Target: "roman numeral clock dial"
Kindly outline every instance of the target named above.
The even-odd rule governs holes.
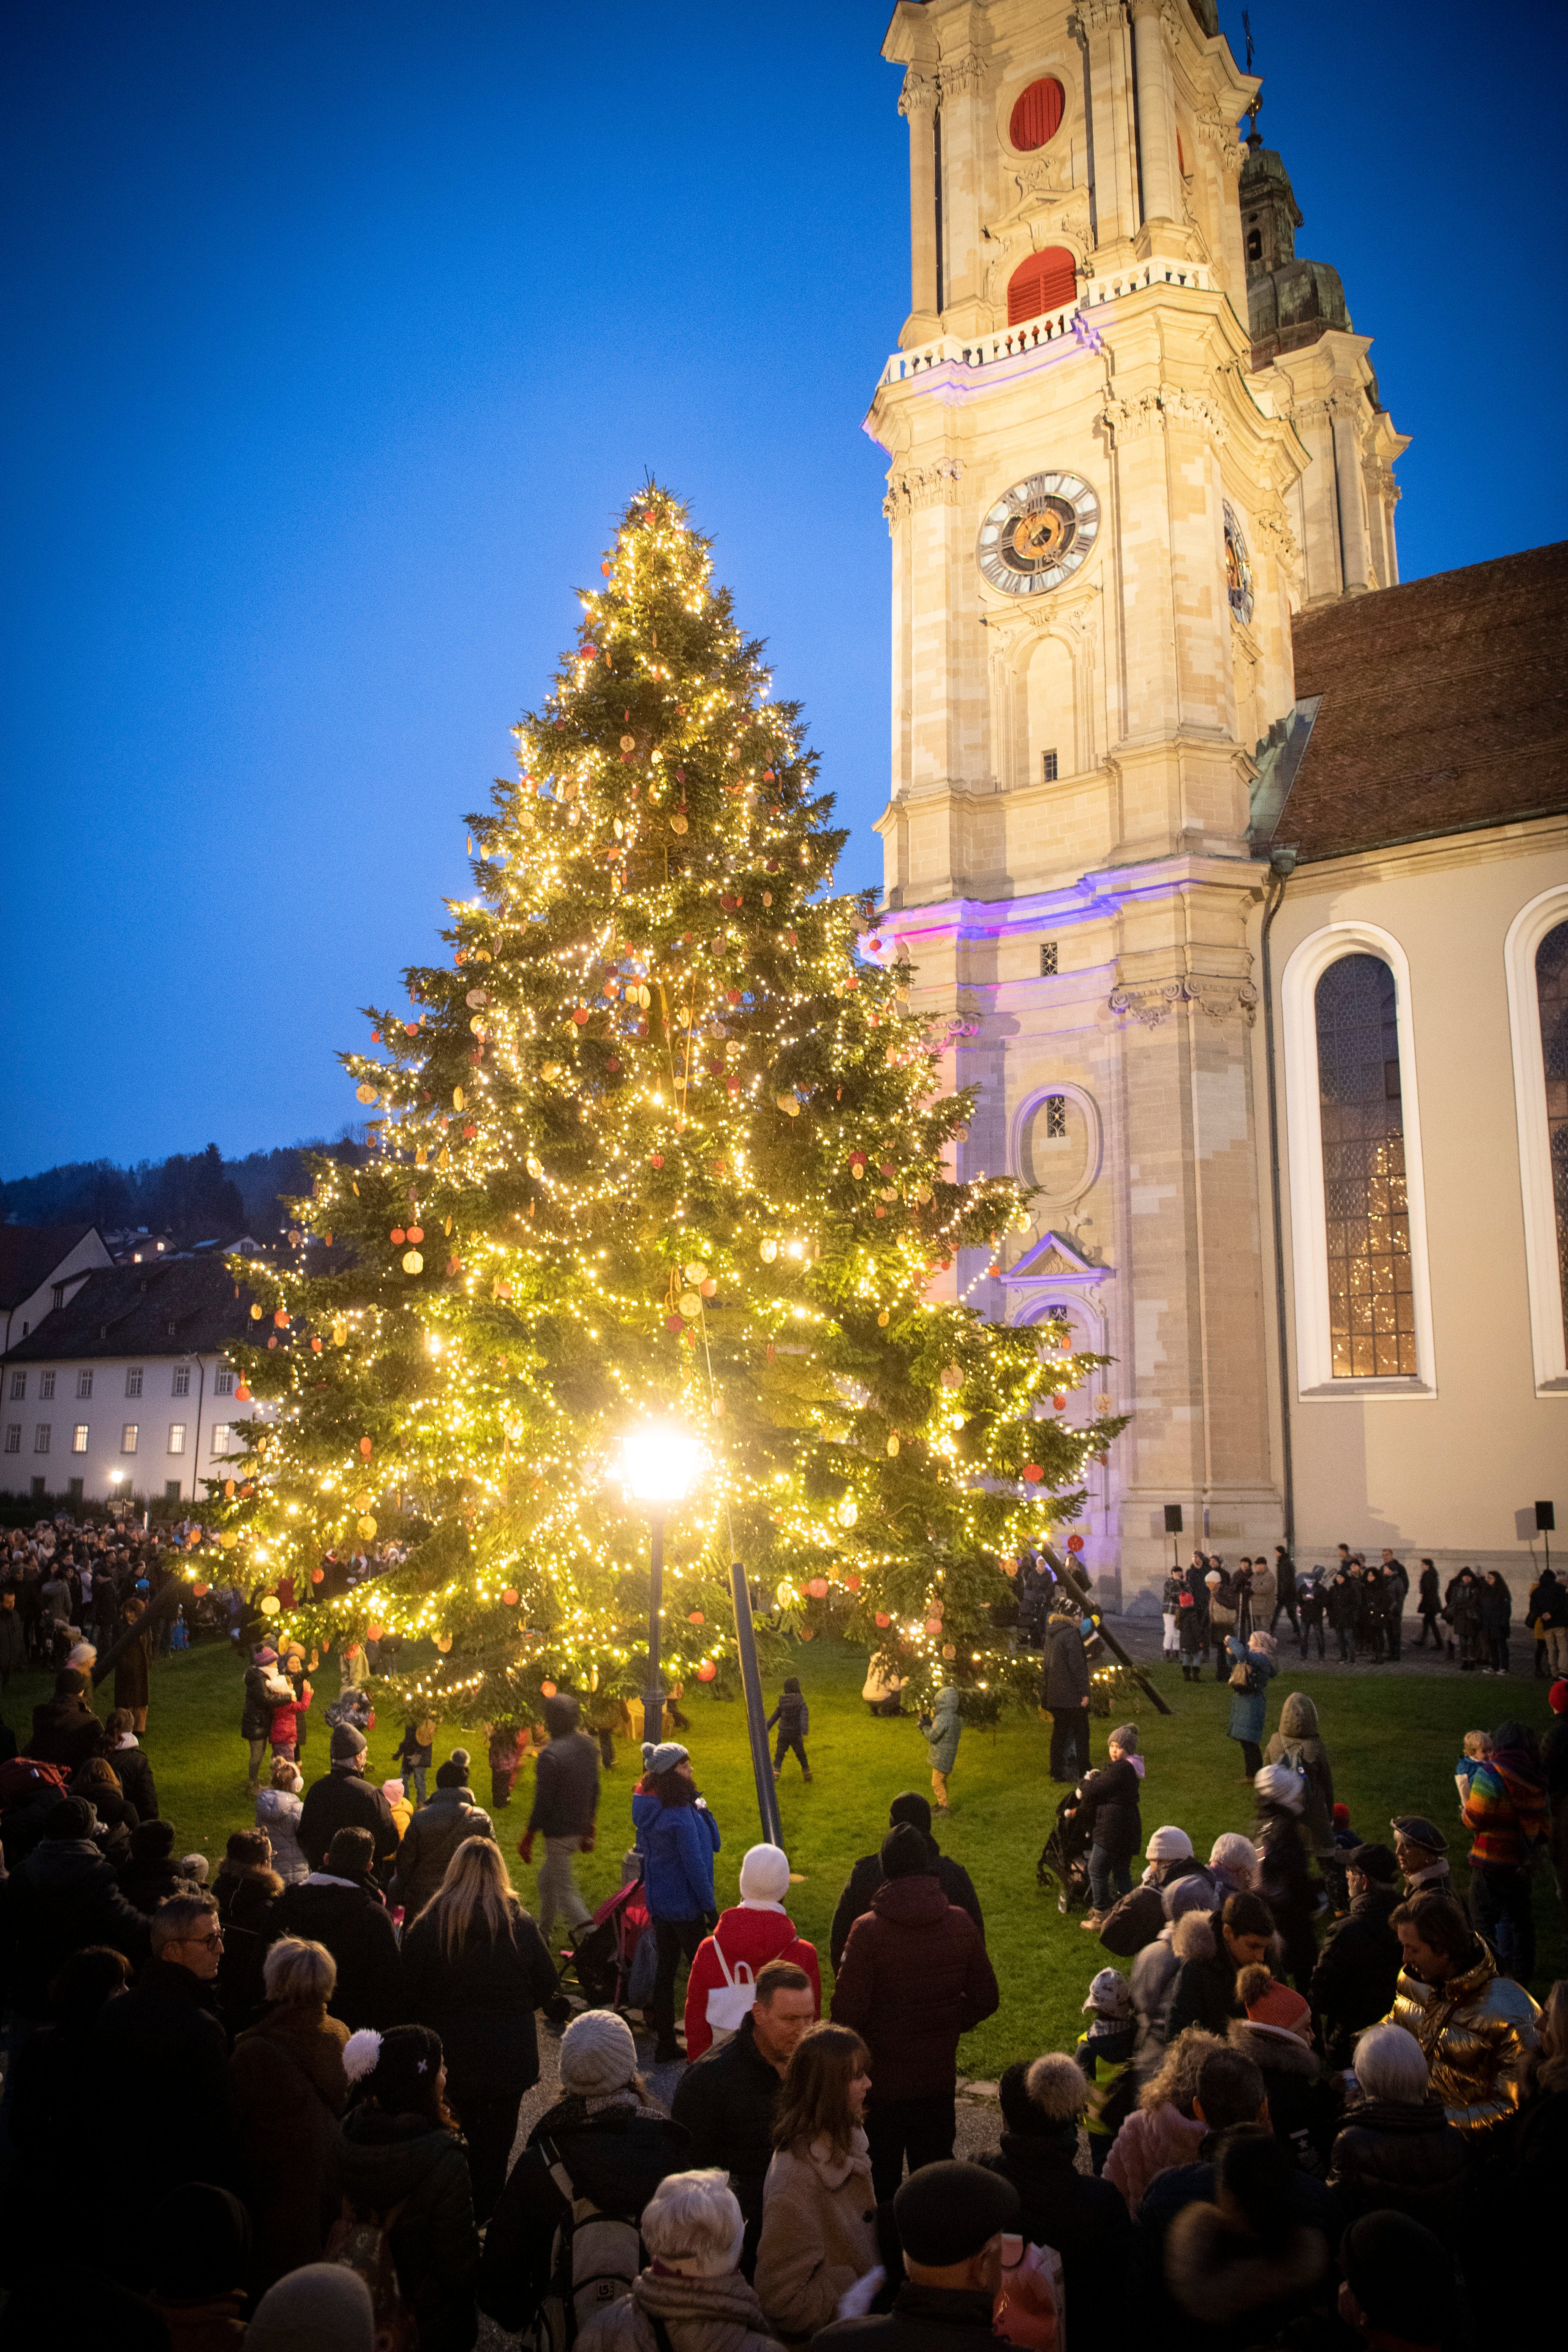
[[[1100,509],[1094,490],[1080,478],[1067,472],[1040,472],[1009,488],[985,514],[979,535],[975,557],[984,577],[1002,593],[1022,597],[1047,593],[1069,578],[1084,564],[1098,538]]]

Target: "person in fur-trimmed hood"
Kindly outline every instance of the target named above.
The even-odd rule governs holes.
[[[675,2352],[783,2352],[770,2333],[759,2297],[739,2269],[745,2228],[739,2204],[721,2172],[697,2171],[673,2174],[662,2180],[642,2214],[641,2234],[653,2262],[634,2282],[631,2294],[614,2301],[587,2322],[577,2336],[578,2352],[662,2352],[665,2343]]]
[[[1131,1975],[1131,1996],[1138,2024],[1132,2063],[1135,2078],[1145,2082],[1161,2064],[1168,2039],[1169,2020],[1178,1976],[1185,1960],[1215,1956],[1213,1914],[1217,1907],[1216,1893],[1207,1877],[1190,1876],[1166,1885],[1163,1891],[1163,1925],[1154,1939],[1137,1953]]]
[[[1271,2129],[1291,2151],[1301,2170],[1322,2179],[1342,2116],[1343,2088],[1324,2068],[1311,2046],[1312,2013],[1307,2000],[1274,1977],[1266,1966],[1248,1966],[1237,1972],[1237,1993],[1246,2013],[1229,2024],[1227,2042],[1257,2065],[1265,2081]]]
[[[1266,2127],[1241,2126],[1226,2134],[1215,2156],[1214,2201],[1189,2204],[1172,2220],[1163,2250],[1163,2281],[1177,2324],[1163,2342],[1196,2352],[1245,2352],[1247,2347],[1274,2341],[1282,2326],[1311,2311],[1321,2298],[1330,2264],[1329,2244],[1321,2230],[1297,2219],[1291,2210],[1289,2153]]]
[[[761,1843],[746,1851],[739,1874],[740,1904],[723,1910],[714,1929],[699,1947],[689,1971],[684,2016],[687,2059],[692,2063],[710,2046],[715,2032],[708,2019],[708,1998],[744,1964],[753,1981],[766,1963],[779,1958],[804,1969],[811,1979],[819,2016],[821,2005],[820,1974],[816,1947],[800,1937],[784,1907],[790,1883],[789,1857],[779,1847]]]

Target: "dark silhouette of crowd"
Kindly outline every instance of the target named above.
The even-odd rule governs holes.
[[[470,2352],[481,2317],[558,2352],[980,2352],[981,2343],[1110,2352],[1150,2330],[1179,2348],[1464,2347],[1533,2325],[1555,2302],[1554,2210],[1568,2168],[1568,1982],[1533,2000],[1532,1874],[1547,1855],[1562,1878],[1568,1773],[1568,1679],[1552,1683],[1545,1738],[1514,1719],[1471,1737],[1456,1769],[1466,1865],[1435,1819],[1407,1813],[1359,1838],[1310,1700],[1289,1692],[1264,1744],[1278,1615],[1303,1620],[1300,1581],[1214,1586],[1204,1564],[1205,1639],[1220,1638],[1247,1769],[1244,1816],[1201,1856],[1177,1823],[1142,1827],[1153,1770],[1136,1724],[1117,1724],[1091,1763],[1079,1618],[1050,1592],[1039,1622],[1048,1701],[1065,1731],[1049,1750],[1084,1850],[1084,2031],[1070,2051],[1021,2050],[996,2084],[997,2120],[960,2104],[959,2044],[1002,2000],[974,1885],[935,1836],[931,1801],[907,1791],[845,1869],[825,1968],[790,1915],[789,1858],[767,1843],[731,1857],[684,1745],[649,1742],[632,1799],[629,1883],[647,1920],[614,2004],[588,2005],[562,1955],[595,1928],[573,1872],[597,1835],[603,1750],[569,1692],[548,1701],[523,1858],[539,1858],[550,1941],[520,1899],[462,1748],[435,1762],[437,1726],[410,1724],[400,1756],[435,1772],[429,1793],[368,1777],[363,1675],[347,1658],[315,1772],[300,1769],[303,1666],[254,1638],[235,1667],[253,1812],[216,1861],[179,1853],[130,1703],[96,1714],[83,1667],[63,1663],[24,1752],[0,1761],[0,1985],[5,2009],[3,2347],[53,2341],[177,2347],[344,2345]],[[682,2066],[666,2109],[647,2087],[626,2011],[641,2011],[658,2063]],[[519,2120],[542,2075],[542,2017],[559,2088],[524,2135]],[[1178,1600],[1173,1653],[1196,1656]]]

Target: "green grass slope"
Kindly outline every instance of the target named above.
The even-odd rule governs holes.
[[[1089,1979],[1107,1958],[1098,1943],[1037,1891],[1034,1871],[1060,1793],[1048,1780],[1047,1722],[1016,1714],[993,1731],[965,1727],[951,1787],[955,1814],[939,1828],[940,1843],[970,1870],[985,1912],[989,1947],[1003,1993],[999,2012],[963,2044],[960,2062],[973,2076],[992,2078],[1010,2058],[1072,2045]],[[1542,1729],[1547,1722],[1545,1684],[1300,1671],[1289,1661],[1271,1687],[1267,1729],[1274,1729],[1284,1696],[1300,1687],[1316,1701],[1340,1795],[1363,1837],[1385,1839],[1392,1813],[1422,1811],[1445,1829],[1458,1864],[1464,1852],[1451,1768],[1466,1729],[1510,1713]],[[873,1720],[859,1698],[863,1657],[820,1642],[799,1648],[795,1662],[811,1710],[812,1786],[788,1762],[779,1794],[785,1843],[800,1880],[791,1902],[800,1930],[826,1954],[829,1922],[851,1862],[879,1843],[890,1799],[903,1788],[930,1791],[925,1744],[912,1720]],[[216,1863],[228,1832],[250,1821],[239,1721],[241,1670],[227,1648],[209,1646],[154,1664],[147,1747],[180,1850],[200,1849]],[[1148,1765],[1142,1804],[1145,1832],[1168,1821],[1184,1827],[1201,1853],[1223,1830],[1247,1829],[1253,1811],[1237,1746],[1225,1736],[1230,1696],[1223,1683],[1185,1685],[1173,1667],[1152,1670],[1174,1715],[1138,1711]],[[717,1868],[721,1903],[734,1902],[740,1857],[760,1832],[742,1707],[689,1688],[684,1703],[695,1769],[724,1836]],[[619,1880],[639,1754],[624,1743],[602,1791],[599,1849],[579,1867],[585,1893],[595,1905]],[[1545,1866],[1535,1880],[1541,1955],[1536,1994],[1566,1969],[1562,1915]],[[532,1766],[526,1765],[498,1828],[520,1893],[531,1903],[535,1875],[515,1854],[531,1801]],[[437,1741],[437,1762],[458,1744],[473,1751],[475,1796],[489,1806],[489,1779],[480,1727],[446,1725]],[[334,1663],[319,1674],[305,1760],[308,1779],[325,1769],[327,1738],[321,1711],[337,1690]],[[390,1777],[403,1721],[383,1703],[369,1746],[376,1780]],[[29,1675],[12,1681],[4,1716],[22,1739],[47,1678]],[[1109,1725],[1092,1725],[1097,1760]]]

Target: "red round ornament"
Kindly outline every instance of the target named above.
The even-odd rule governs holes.
[[[717,1667],[712,1660],[703,1660],[697,1668],[697,1680],[707,1685],[716,1678]]]

